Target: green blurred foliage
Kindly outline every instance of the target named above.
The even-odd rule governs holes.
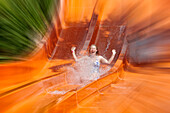
[[[33,50],[36,48],[36,40],[41,40],[48,29],[48,26],[50,26],[52,18],[56,9],[58,0],[0,0],[0,62],[13,59],[10,57],[22,57],[28,54]]]

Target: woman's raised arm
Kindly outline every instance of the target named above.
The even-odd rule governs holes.
[[[72,47],[71,49],[74,60],[77,61],[78,60],[76,55],[75,52],[76,47]]]
[[[113,60],[116,53],[115,49],[112,50],[112,55],[109,60],[106,59],[101,56],[101,61],[102,63],[111,64],[111,63]]]

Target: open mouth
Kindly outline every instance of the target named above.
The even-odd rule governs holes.
[[[91,53],[95,53],[95,51],[91,51]]]

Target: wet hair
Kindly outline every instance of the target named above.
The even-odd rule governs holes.
[[[97,46],[94,44],[92,44],[89,49],[89,54],[90,52],[91,46],[95,46],[97,51],[96,54],[97,55],[99,55],[99,51]]]

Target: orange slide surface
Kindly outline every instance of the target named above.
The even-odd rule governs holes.
[[[131,64],[129,54],[131,50],[130,45],[133,45],[135,41],[141,40],[149,38],[156,33],[161,33],[169,29],[170,21],[167,20],[170,16],[169,4],[168,0],[60,0],[60,7],[53,19],[53,24],[49,31],[46,35],[44,39],[32,53],[22,61],[12,62],[4,64],[0,64],[0,113],[81,113],[169,113],[170,97],[170,84],[169,86],[170,77],[169,73],[157,67],[163,65],[170,66],[170,63],[161,63],[150,66],[135,66]],[[85,54],[91,44],[96,44],[99,50],[100,54],[108,59],[111,55],[111,50],[116,48],[116,55],[111,65],[102,65],[102,68],[110,67],[110,70],[101,75],[99,79],[83,86],[79,84],[69,84],[67,78],[69,75],[67,67],[74,67],[74,63],[70,49],[72,46],[76,46],[76,53],[80,56]],[[165,10],[163,13],[159,11]]]

